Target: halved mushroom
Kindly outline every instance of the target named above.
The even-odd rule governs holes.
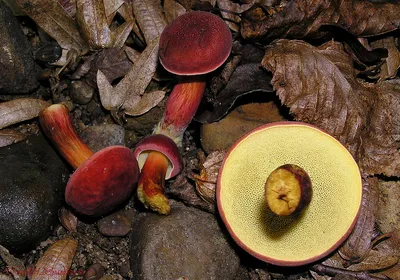
[[[234,240],[244,249],[254,256],[266,262],[283,266],[298,266],[313,262],[331,253],[347,238],[356,222],[361,204],[362,190],[361,176],[357,164],[345,147],[333,137],[317,128],[308,124],[296,122],[279,122],[262,126],[250,132],[235,143],[228,152],[219,173],[216,192],[218,209],[223,221]],[[300,166],[308,175],[312,184],[312,198],[306,193],[297,192],[295,200],[309,196],[311,201],[299,214],[283,216],[272,213],[265,200],[265,186],[267,179],[275,169],[289,164]],[[286,174],[278,179],[293,180],[293,174]],[[288,189],[301,189],[301,187],[295,186]],[[279,199],[279,195],[272,198]]]

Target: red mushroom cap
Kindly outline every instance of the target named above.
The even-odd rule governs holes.
[[[133,185],[137,182],[139,174],[139,170],[137,162],[133,154],[129,148],[122,146],[110,146],[99,151],[82,164],[72,175],[67,185],[65,194],[66,202],[79,212],[86,215],[93,216],[98,216],[106,213],[112,210],[130,196],[133,189]]]
[[[170,72],[179,75],[194,75],[205,74],[213,71],[223,64],[228,57],[232,47],[232,36],[230,30],[221,18],[208,12],[198,11],[189,12],[178,17],[169,25],[164,29],[160,39],[160,61],[164,68]]]
[[[153,151],[157,151],[163,154],[168,158],[169,162],[169,166],[168,166],[165,180],[173,177],[180,173],[183,167],[183,162],[180,154],[179,149],[174,141],[170,138],[164,135],[160,134],[155,134],[144,138],[137,144],[134,152],[134,156],[137,160],[140,170],[142,168],[149,152]]]

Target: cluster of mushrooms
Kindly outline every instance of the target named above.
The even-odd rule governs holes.
[[[259,127],[241,138],[230,148],[220,169],[216,192],[218,209],[223,221],[232,237],[242,248],[254,256],[268,263],[285,266],[298,266],[313,262],[327,255],[337,248],[350,233],[356,221],[361,203],[362,190],[360,173],[356,163],[348,151],[333,137],[313,126],[297,122],[280,122]],[[180,151],[183,134],[198,109],[206,84],[206,74],[220,67],[230,55],[232,44],[232,37],[229,29],[222,19],[210,13],[197,11],[187,13],[179,17],[166,27],[161,36],[159,57],[162,65],[166,70],[178,76],[179,80],[169,97],[163,117],[155,128],[153,134],[141,140],[133,152],[125,146],[111,146],[95,153],[80,139],[70,122],[69,111],[64,105],[54,104],[43,110],[39,116],[41,126],[46,135],[75,170],[68,181],[65,194],[66,202],[79,213],[96,217],[110,212],[130,197],[136,183],[138,199],[147,207],[161,214],[169,214],[170,204],[164,194],[164,181],[180,173],[183,167]]]

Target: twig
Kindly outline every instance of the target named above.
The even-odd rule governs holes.
[[[316,264],[312,266],[311,265],[310,270],[315,271],[316,273],[330,276],[343,275],[351,276],[352,277],[359,280],[390,280],[392,279],[386,276],[375,276],[371,275],[366,272],[362,271],[361,272],[348,270],[324,265],[320,264]]]

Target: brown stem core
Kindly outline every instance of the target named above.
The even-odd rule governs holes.
[[[168,99],[165,111],[161,121],[155,129],[155,133],[165,134],[175,141],[179,146],[181,143],[182,137],[185,130],[192,120],[202,99],[206,84],[206,76],[202,75],[191,77],[183,77],[181,81],[177,84],[175,86]]]
[[[166,156],[159,152],[155,151],[151,151],[148,155],[146,160],[142,168],[138,183],[138,195],[139,199],[144,205],[161,214],[167,214],[170,212],[170,208],[168,200],[164,194],[164,183],[167,170],[169,162]]]
[[[46,136],[52,141],[59,151],[74,169],[76,169],[84,162],[94,154],[90,149],[79,137],[76,131],[72,126],[69,115],[69,110],[65,105],[59,104],[54,104],[41,111],[39,117],[40,124]]]

